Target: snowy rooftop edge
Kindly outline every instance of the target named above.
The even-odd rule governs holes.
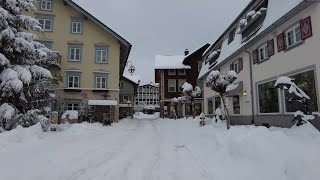
[[[191,67],[187,65],[184,65],[183,62],[185,58],[185,56],[181,55],[156,55],[155,58],[155,69],[191,69]]]

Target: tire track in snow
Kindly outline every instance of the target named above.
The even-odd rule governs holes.
[[[103,153],[102,155],[106,155],[105,153],[107,153],[107,155],[107,156],[101,158],[100,156],[95,158],[99,159],[93,164],[83,168],[76,170],[78,171],[73,172],[71,176],[70,176],[65,180],[75,180],[79,178],[90,170],[93,169],[94,169],[102,165],[106,162],[109,161],[115,157],[113,156],[115,156],[120,153],[124,146],[126,146],[132,139],[130,138],[134,137],[131,135],[133,134],[138,130],[141,128],[141,121],[137,120],[136,119],[137,124],[135,128],[129,133],[125,135],[124,136],[125,141],[120,144],[111,152],[107,152]],[[97,152],[109,147],[103,146],[99,146],[99,147],[92,150],[91,152]],[[91,161],[89,162],[92,162],[92,159],[90,159]],[[103,148],[104,147],[106,148]]]

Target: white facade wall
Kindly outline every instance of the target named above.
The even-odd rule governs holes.
[[[258,112],[257,83],[268,81],[272,79],[276,80],[280,75],[289,75],[293,72],[297,72],[314,68],[316,81],[317,90],[318,110],[320,103],[319,93],[320,91],[320,48],[320,22],[320,3],[315,3],[295,16],[291,18],[285,23],[283,24],[274,31],[263,38],[246,50],[251,53],[261,45],[273,38],[275,43],[275,55],[271,56],[269,60],[258,64],[253,65],[253,85],[254,109],[255,115],[260,115]],[[278,53],[277,46],[277,35],[278,35],[289,27],[303,19],[309,16],[311,16],[313,36],[307,39],[300,45],[289,50],[285,50]],[[238,58],[243,58],[243,70],[238,75],[236,82],[243,81],[243,90],[247,92],[247,96],[240,95],[240,116],[248,116],[252,115],[252,105],[250,91],[250,62],[249,55],[244,50],[242,53],[232,60],[220,67],[221,74],[223,74],[230,70],[230,64]],[[205,80],[204,82],[204,96],[205,112],[208,116],[208,106],[207,99],[218,95],[209,88],[205,86]],[[279,100],[280,108],[280,113],[276,113],[279,115],[285,115],[283,106],[284,98],[280,96]],[[228,103],[231,115],[233,115],[232,99],[228,98]],[[226,36],[224,40],[228,40]]]

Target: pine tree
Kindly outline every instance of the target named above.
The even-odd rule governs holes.
[[[26,127],[31,126],[39,122],[43,125],[44,131],[49,120],[43,116],[55,97],[54,91],[51,87],[51,82],[52,76],[48,68],[52,60],[58,57],[57,55],[42,44],[36,41],[36,36],[30,31],[39,31],[41,28],[37,20],[24,14],[35,10],[34,0],[1,0],[0,3],[0,127],[9,130],[19,125]]]
[[[225,75],[221,75],[220,71],[212,71],[208,76],[206,80],[207,85],[209,85],[213,91],[214,91],[220,94],[219,95],[222,101],[223,107],[224,105],[225,118],[227,122],[227,129],[231,128],[230,127],[230,123],[228,107],[226,103],[226,92],[227,86],[233,83],[237,78],[235,71],[230,71]]]

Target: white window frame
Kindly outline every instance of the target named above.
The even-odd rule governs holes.
[[[96,80],[95,85],[96,89],[107,89],[107,79],[108,78],[99,76],[95,78],[97,79]],[[103,85],[103,78],[105,82],[104,83],[104,88]],[[99,83],[99,87],[98,85]]]
[[[186,75],[186,69],[178,69],[178,75]]]
[[[48,32],[53,31],[53,20],[49,18],[37,18],[38,21],[43,31],[44,31]],[[46,26],[48,22],[50,27],[49,29],[46,29]],[[43,21],[43,24],[40,22]]]
[[[260,105],[259,92],[260,94],[259,89],[259,85],[260,85],[274,81],[278,80],[277,79],[273,79],[271,80],[260,82],[256,85],[257,99],[257,103],[258,115],[277,115],[282,114],[281,104],[283,103],[281,98],[280,93],[281,93],[279,88],[277,88],[278,100],[278,108],[279,112],[271,113],[261,113],[260,110]]]
[[[41,0],[40,3],[40,10],[51,11],[52,11],[52,0]],[[49,6],[51,8],[48,8],[48,4]]]
[[[177,92],[176,81],[175,79],[168,79],[168,92]],[[175,89],[171,91],[170,88],[172,87]],[[170,84],[173,84],[174,82],[174,86],[170,86]]]
[[[73,75],[66,77],[68,78],[68,88],[80,88],[80,76],[71,76]],[[78,87],[75,87],[75,78],[78,78]],[[70,78],[72,78],[72,87],[69,86],[70,84]]]
[[[268,47],[266,42],[265,44],[264,44],[258,48],[259,59],[259,63],[260,62],[267,60],[269,58]],[[261,55],[261,51],[262,49],[262,53],[263,53],[265,57],[262,57]]]
[[[178,79],[178,90],[179,92],[183,92],[182,85],[188,80],[184,79]],[[181,83],[182,82],[184,83]]]
[[[318,84],[316,76],[316,70],[313,68],[309,69],[307,69],[297,72],[288,74],[285,76],[292,76],[304,73],[309,71],[313,71],[314,75],[314,79],[317,93],[318,95],[318,88],[317,90]],[[296,112],[287,112],[285,92],[284,91],[286,90],[281,90],[281,92],[280,92],[282,96],[282,102],[284,109],[283,108],[284,114],[289,115],[291,115],[295,113]],[[316,112],[312,112],[312,114],[317,114],[318,112],[317,110]],[[319,107],[318,108],[319,110]]]
[[[82,26],[83,22],[79,21],[72,21],[71,32],[75,34],[81,34],[82,32]]]
[[[289,48],[296,45],[297,44],[301,43],[303,40],[301,35],[300,23],[298,23],[286,31],[285,32],[285,40],[287,47],[285,48]],[[290,32],[294,33],[292,34],[293,38],[293,44],[289,45],[289,34]],[[297,33],[299,33],[300,35],[300,40],[297,40]],[[298,29],[299,29],[299,32],[295,31]]]
[[[107,50],[103,49],[99,49],[97,50],[96,51],[96,62],[99,63],[107,63],[108,61],[108,55]]]
[[[168,75],[176,75],[176,70],[174,69],[169,69],[168,71]]]
[[[69,54],[69,61],[78,61],[76,62],[81,61],[81,48],[79,47],[70,47],[69,50],[70,51]],[[72,58],[72,52],[74,54],[74,58],[72,60],[71,56]],[[79,55],[79,59],[75,58],[78,56],[76,55]],[[79,52],[77,52],[78,49]]]

